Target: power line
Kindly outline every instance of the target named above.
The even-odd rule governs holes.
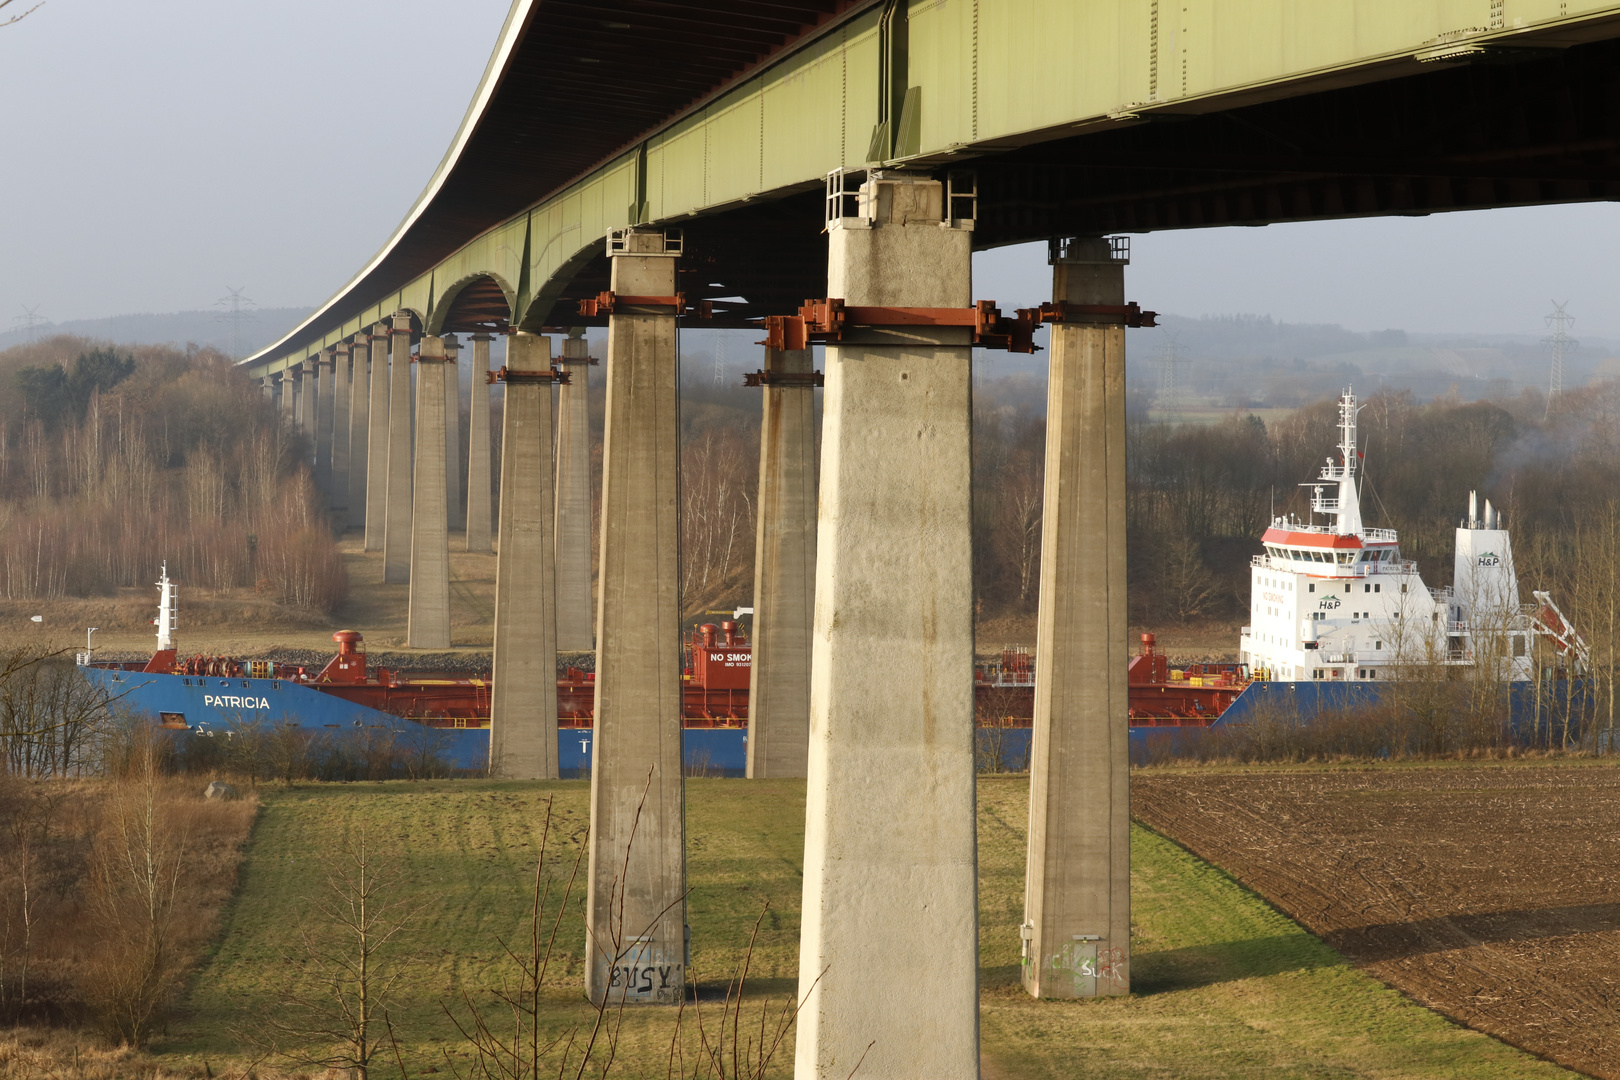
[[[229,295],[217,301],[215,305],[224,309],[216,314],[216,320],[230,324],[230,356],[233,361],[241,357],[240,343],[242,323],[255,321],[256,317],[250,310],[254,305],[254,301],[244,295],[246,287],[234,288],[227,286]]]
[[[1568,301],[1561,303],[1553,301],[1554,311],[1545,317],[1546,324],[1554,330],[1552,336],[1542,340],[1548,346],[1551,356],[1549,386],[1545,416],[1550,416],[1554,399],[1562,394],[1565,363],[1568,353],[1578,347],[1578,342],[1567,334],[1567,327],[1576,320],[1565,311]]]

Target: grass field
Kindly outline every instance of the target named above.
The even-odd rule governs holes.
[[[1021,919],[1027,781],[1018,777],[982,779],[980,786],[982,1025],[987,1077],[1537,1077],[1569,1074],[1421,1008],[1348,966],[1342,958],[1214,869],[1143,828],[1132,834],[1136,992],[1130,998],[1081,1002],[1032,1002],[1018,986],[1018,925]],[[587,783],[463,782],[309,785],[263,792],[264,809],[222,944],[194,984],[184,1012],[154,1050],[176,1072],[236,1059],[245,1033],[264,1031],[286,985],[299,981],[297,926],[308,897],[320,887],[322,854],[340,846],[345,830],[364,829],[374,846],[392,847],[407,878],[400,895],[422,915],[409,943],[420,958],[408,1000],[394,1016],[413,1076],[432,1068],[449,1075],[443,1053],[462,1058],[467,1051],[436,1003],[468,992],[487,1002],[485,988],[512,972],[496,939],[521,937],[545,799],[554,798],[556,830],[547,870],[566,879],[587,815]],[[752,962],[758,990],[785,998],[796,986],[803,782],[692,780],[687,783],[693,967],[712,1023],[714,990],[736,968],[755,920],[769,901]],[[676,1009],[643,1008],[627,1012],[617,1076],[666,1076]],[[548,1000],[557,1026],[590,1018],[579,993],[582,932],[576,913],[565,920],[561,938],[569,955]],[[791,1042],[778,1055],[775,1075],[791,1074]],[[689,1069],[693,1036],[690,1005],[685,1018]]]

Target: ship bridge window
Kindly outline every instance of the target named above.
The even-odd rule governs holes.
[[[1351,552],[1339,553],[1339,563],[1343,565],[1349,565],[1354,561],[1355,553]]]

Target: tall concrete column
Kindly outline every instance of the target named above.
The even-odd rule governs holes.
[[[1085,997],[1128,993],[1130,961],[1127,628],[1126,600],[1125,327],[1060,321],[1051,330],[1047,428],[1026,882],[1024,987],[1036,997]],[[1105,237],[1070,240],[1054,265],[1053,300],[1075,304],[1124,305],[1123,259],[1112,258]]]
[[[449,363],[442,337],[423,336],[418,352],[417,441],[414,473],[407,644],[414,649],[444,649],[450,647],[448,526],[445,494],[446,400],[443,370]]]
[[[677,552],[678,449],[676,323],[673,306],[616,308],[609,319],[605,442],[588,892],[586,990],[592,1001],[677,1003],[683,993],[685,958],[684,792],[682,770],[682,700]],[[622,234],[619,251],[611,244],[611,289],[622,296],[673,298],[676,288],[677,246],[660,231],[638,230]]]
[[[594,649],[594,605],[592,601],[591,519],[592,515],[588,389],[590,358],[584,328],[574,328],[562,345],[561,367],[569,379],[558,388],[558,428],[556,444],[556,484],[555,549],[557,584],[557,648],[568,652]]]
[[[966,328],[891,327],[848,331],[840,345],[827,347],[812,670],[796,1071],[798,1080],[844,1080],[865,1055],[861,1075],[949,1080],[979,1076],[970,466],[971,349]],[[828,295],[858,306],[965,308],[971,304],[970,231],[945,220],[941,182],[878,171],[860,190],[863,218],[830,221]]]
[[[294,377],[294,369],[286,368],[278,376],[279,406],[283,420],[288,426],[296,426],[296,415],[295,411],[296,397],[296,391]]]
[[[299,367],[296,383],[297,400],[296,405],[299,431],[309,439],[311,447],[310,457],[306,464],[313,465],[313,450],[315,439],[315,405],[316,401],[315,382],[316,359],[307,357]]]
[[[361,332],[352,339],[352,371],[350,391],[350,406],[347,419],[349,458],[348,463],[347,528],[363,529],[365,522],[365,506],[369,457],[369,334]]]
[[[550,339],[519,332],[509,339],[501,458],[500,543],[497,561],[491,700],[491,769],[493,776],[527,779],[550,779],[558,776],[555,586],[552,557],[551,430],[552,426]]]
[[[765,357],[753,602],[754,614],[747,756],[748,778],[805,777],[809,734],[811,648],[815,589],[816,537],[816,475],[812,354],[809,350],[781,351],[767,348]]]
[[[402,583],[410,581],[412,512],[412,468],[410,317],[408,312],[400,311],[391,318],[388,417],[388,444],[383,543],[384,561],[384,583]]]
[[[390,328],[387,323],[379,323],[373,327],[369,336],[371,374],[368,397],[368,416],[366,433],[367,455],[365,471],[364,525],[365,529],[364,551],[382,551],[387,501],[389,453],[389,356]]]
[[[461,500],[462,472],[460,445],[459,342],[453,333],[444,336],[447,362],[444,368],[446,405],[446,485],[448,520],[450,529],[465,528],[465,519]]]
[[[351,346],[347,341],[333,349],[333,387],[331,461],[331,487],[329,503],[333,517],[334,528],[339,534],[346,528],[348,521],[348,505],[350,446],[349,442],[350,418]]]
[[[269,376],[264,376],[259,381],[262,394],[267,400],[274,401],[275,391],[272,380]]]
[[[471,393],[468,430],[469,440],[466,518],[466,551],[476,553],[491,552],[490,393],[488,380],[491,335],[480,332],[472,335]]]
[[[316,358],[315,443],[315,460],[314,473],[317,489],[327,498],[329,507],[332,490],[332,445],[334,410],[335,350],[327,348]]]

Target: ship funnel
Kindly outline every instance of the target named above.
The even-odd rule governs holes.
[[[1495,515],[1490,501],[1488,498],[1485,502],[1484,514],[1485,526],[1488,529],[1496,529],[1497,525],[1495,519]]]
[[[1474,528],[1478,527],[1479,521],[1477,502],[1477,492],[1471,491],[1469,497],[1468,520],[1468,528]]]

